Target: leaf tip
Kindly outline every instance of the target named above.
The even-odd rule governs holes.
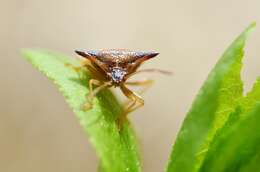
[[[29,58],[31,50],[26,48],[22,48],[21,50],[20,48],[20,54],[27,60],[29,60]]]
[[[253,22],[247,27],[245,31],[245,35],[248,36],[248,34],[251,34],[252,30],[253,32],[256,27],[256,22],[255,21]]]

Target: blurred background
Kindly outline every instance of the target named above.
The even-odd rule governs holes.
[[[161,53],[158,57],[146,63],[142,68],[160,68],[174,71],[174,76],[169,77],[153,74],[146,74],[141,76],[155,79],[156,83],[144,96],[146,103],[143,108],[130,115],[130,119],[135,126],[141,145],[144,172],[159,172],[164,170],[172,146],[185,115],[189,108],[195,96],[210,70],[227,47],[246,26],[253,21],[260,23],[260,0],[245,1],[229,0],[210,1],[206,0],[193,1],[189,0],[167,0],[163,1],[145,0],[111,0],[107,1],[91,0],[0,0],[0,95],[0,172],[69,172],[73,171],[82,172],[89,172],[96,171],[97,163],[97,157],[73,114],[54,85],[22,58],[19,52],[21,48],[42,48],[60,52],[75,58],[74,49],[83,48],[87,49],[124,48],[135,50],[154,50]],[[259,25],[248,41],[242,76],[245,83],[245,90],[249,89],[257,76],[260,75],[260,27]]]

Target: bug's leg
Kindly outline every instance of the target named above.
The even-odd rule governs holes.
[[[172,75],[172,72],[170,71],[158,69],[152,68],[150,69],[142,69],[138,71],[135,72],[135,74],[140,73],[147,72],[151,72],[163,74],[168,75]]]
[[[154,81],[149,79],[145,79],[147,80],[139,81],[129,81],[125,82],[126,85],[137,86],[141,86],[144,88],[138,93],[142,95],[143,93],[153,85]]]
[[[91,64],[90,63],[88,60],[83,60],[79,63],[81,63],[80,66],[75,66],[69,63],[64,64],[66,65],[64,66],[69,67],[71,68],[77,72],[78,72],[86,66]]]
[[[92,108],[92,101],[94,97],[93,90],[93,85],[101,85],[100,81],[94,79],[90,79],[88,85],[89,83],[89,92],[87,96],[87,102],[83,105],[83,109],[86,110],[88,110]]]
[[[76,72],[78,74],[79,78],[83,78],[82,72],[79,71],[86,69],[86,67],[90,66],[90,64],[89,60],[81,60],[80,62],[80,66],[75,66],[69,63],[66,63],[65,66],[70,68]]]
[[[127,88],[123,83],[120,87],[120,88],[125,96],[131,100],[131,101],[125,108],[124,106],[124,110],[122,114],[118,117],[118,122],[119,128],[120,130],[123,124],[127,118],[127,116],[129,113],[134,111],[144,105],[144,101],[141,96]]]
[[[89,92],[87,96],[87,101],[83,106],[83,108],[85,111],[91,109],[92,107],[92,103],[95,96],[98,92],[110,86],[110,84],[108,83],[103,83],[98,80],[94,79],[90,79],[89,82]],[[98,87],[94,89],[93,88],[94,85],[97,85]]]
[[[153,85],[154,81],[149,79],[145,79],[147,80],[139,81],[129,81],[125,82],[125,85],[135,86],[139,86],[144,87],[137,93],[141,95],[146,91]],[[127,107],[132,101],[133,100],[128,100],[128,101],[124,103],[124,107]]]
[[[125,78],[127,79],[134,75],[141,73],[146,73],[144,72],[151,73],[158,73],[166,75],[170,75],[174,74],[170,71],[163,70],[159,69],[152,68],[150,69],[145,69],[139,70],[133,73],[132,73]]]

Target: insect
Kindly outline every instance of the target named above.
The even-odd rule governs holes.
[[[86,68],[90,72],[92,77],[89,81],[89,92],[87,96],[87,103],[82,107],[86,110],[92,109],[92,103],[93,99],[97,93],[104,89],[111,87],[118,87],[122,92],[129,100],[124,106],[124,111],[118,118],[118,123],[120,127],[127,118],[127,114],[139,108],[144,105],[144,101],[141,95],[129,89],[128,86],[143,86],[143,93],[154,81],[148,79],[141,81],[127,81],[130,77],[138,73],[145,72],[157,72],[165,74],[170,74],[170,72],[157,69],[148,69],[138,70],[141,64],[147,60],[152,58],[158,55],[159,53],[152,51],[148,52],[140,51],[133,51],[121,49],[109,49],[107,50],[87,51],[83,51],[75,50],[76,53],[84,58],[82,62],[82,67]]]

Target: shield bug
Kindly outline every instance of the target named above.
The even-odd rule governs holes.
[[[143,91],[150,86],[153,82],[152,80],[134,81],[127,81],[130,77],[138,73],[145,72],[157,72],[165,74],[170,74],[170,72],[157,69],[148,69],[138,70],[141,64],[145,61],[154,57],[158,55],[159,53],[152,51],[145,52],[143,51],[134,51],[119,49],[108,49],[110,50],[87,51],[82,51],[76,50],[75,52],[79,55],[83,57],[82,63],[82,67],[86,69],[91,73],[92,79],[89,80],[89,93],[87,97],[88,102],[84,106],[85,111],[92,108],[92,103],[93,99],[97,93],[103,89],[111,87],[116,87],[120,88],[122,92],[129,100],[125,105],[124,112],[120,115],[118,119],[119,125],[122,125],[128,114],[133,111],[144,105],[144,101],[141,96],[137,93],[131,90],[126,86],[142,86],[144,87]]]

